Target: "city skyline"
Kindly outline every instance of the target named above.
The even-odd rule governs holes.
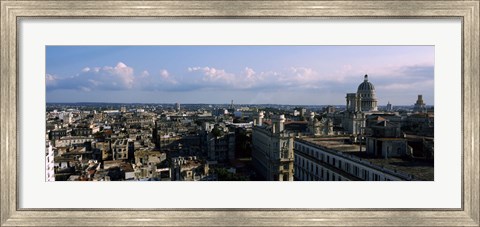
[[[46,79],[47,103],[62,102],[158,103],[189,103],[224,104],[233,99],[235,103],[250,104],[330,105],[344,105],[346,92],[355,92],[364,75],[368,73],[370,82],[375,83],[379,105],[386,105],[388,101],[394,105],[413,105],[418,94],[422,94],[426,103],[430,105],[434,105],[434,46],[429,46],[46,46]]]

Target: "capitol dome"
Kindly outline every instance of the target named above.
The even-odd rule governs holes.
[[[357,92],[362,91],[374,91],[375,89],[373,85],[373,84],[368,81],[368,75],[365,75],[364,78],[364,82],[359,85],[357,91]]]
[[[364,111],[377,111],[377,102],[374,85],[368,81],[368,75],[364,75],[364,80],[358,87],[357,92],[357,96],[361,101],[361,110]]]

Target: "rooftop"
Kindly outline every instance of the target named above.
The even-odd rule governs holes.
[[[159,156],[163,154],[165,154],[165,152],[156,151],[148,150],[138,150],[136,151],[135,152],[135,156],[146,156],[150,155]]]
[[[365,146],[362,146],[362,152],[360,152],[360,146],[356,144],[348,144],[344,142],[350,137],[307,137],[299,139],[324,148],[327,148],[330,152],[334,152],[347,158],[360,161],[366,165],[370,165],[382,170],[387,169],[397,173],[397,172],[412,175],[414,176],[414,180],[434,180],[434,166],[433,162],[417,159],[408,160],[400,158],[378,158],[367,156],[365,152]]]
[[[348,144],[343,141],[348,140],[351,138],[349,137],[342,136],[340,137],[305,137],[301,139],[317,145],[337,151],[343,152],[350,153],[360,152],[360,146],[357,144]],[[365,151],[365,146],[362,146],[362,151]]]

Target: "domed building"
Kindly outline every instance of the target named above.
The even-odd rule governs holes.
[[[375,93],[375,88],[373,84],[368,81],[368,75],[364,75],[364,82],[361,83],[358,87],[357,92],[357,96],[360,100],[361,105],[360,111],[376,111],[378,110],[377,105],[377,101]]]
[[[354,112],[369,112],[378,110],[377,106],[377,102],[374,85],[368,81],[368,75],[365,75],[364,80],[358,87],[357,93],[347,93],[346,98],[347,104],[347,110]]]
[[[351,134],[361,134],[361,128],[365,126],[365,121],[366,115],[370,114],[374,111],[378,111],[377,102],[374,85],[368,81],[368,75],[364,75],[364,81],[359,85],[356,93],[346,93],[346,110],[342,119],[342,125],[347,132]]]

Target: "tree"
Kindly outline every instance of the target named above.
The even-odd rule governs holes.
[[[230,172],[228,172],[228,170],[224,168],[216,168],[215,171],[217,174],[218,180],[221,181],[246,181],[248,180],[245,176],[237,175],[239,174],[234,174]]]
[[[211,132],[215,137],[219,137],[223,135],[223,129],[222,131],[219,127],[215,126],[212,130]]]

